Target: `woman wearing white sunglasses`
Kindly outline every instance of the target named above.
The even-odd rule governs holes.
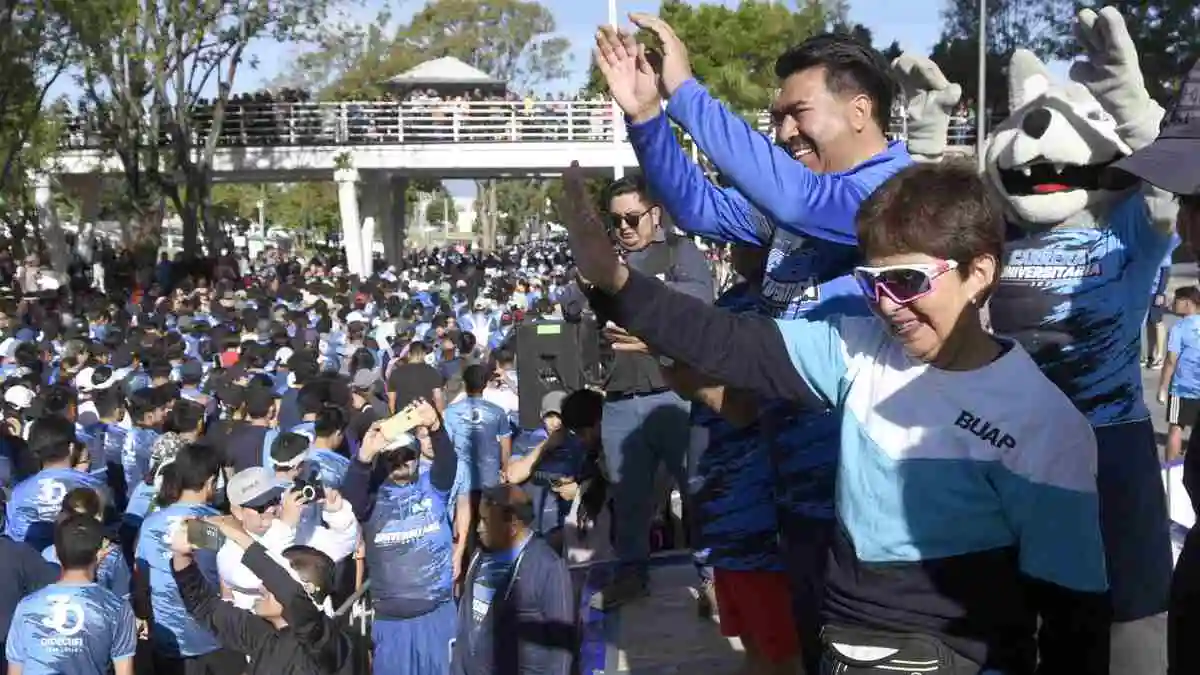
[[[1098,674],[1108,672],[1107,584],[1095,486],[1096,450],[1092,427],[1015,342],[991,335],[981,323],[981,308],[999,276],[1003,226],[973,168],[945,164],[912,166],[896,175],[864,203],[858,213],[859,247],[867,264],[854,271],[875,316],[784,320],[726,312],[684,296],[623,266],[613,253],[601,220],[588,204],[577,167],[568,172],[567,217],[573,253],[594,309],[669,358],[683,362],[731,387],[838,409],[843,421],[836,504],[839,529],[830,553],[823,621],[824,663],[829,673],[1045,673]]]

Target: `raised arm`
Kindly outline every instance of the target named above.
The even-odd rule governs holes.
[[[217,591],[209,583],[192,557],[175,553],[172,563],[172,570],[180,596],[189,615],[213,632],[222,645],[246,654],[263,641],[274,638],[275,629],[264,620],[250,613],[237,608],[221,599]]]
[[[685,232],[724,242],[763,246],[769,241],[772,229],[769,222],[736,190],[719,188],[706,177],[700,167],[688,157],[680,146],[665,114],[658,114],[650,120],[629,125],[628,136],[637,156],[648,186],[655,197],[673,218],[675,225]]]
[[[606,297],[598,291],[591,294],[594,307],[604,307],[605,316],[646,342],[655,352],[682,362],[728,386],[752,391],[760,396],[803,401],[817,407],[824,405],[792,363],[788,348],[774,320],[758,314],[733,314],[678,291],[667,288],[663,283],[629,269],[627,280],[619,291]]]
[[[678,88],[669,100],[667,111],[689,134],[726,180],[778,226],[833,242],[852,245],[856,243],[854,218],[858,206],[875,188],[853,175],[815,173],[709,94],[696,80],[691,79]]]

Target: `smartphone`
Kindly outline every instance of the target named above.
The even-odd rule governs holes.
[[[195,519],[187,522],[187,541],[196,548],[217,551],[221,548],[224,542],[224,537],[217,526],[202,520]]]
[[[385,439],[390,442],[396,440],[403,434],[411,431],[419,425],[419,416],[414,408],[407,408],[394,415],[386,420],[381,424],[380,429]]]

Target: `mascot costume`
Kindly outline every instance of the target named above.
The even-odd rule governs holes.
[[[1073,64],[1069,83],[1056,83],[1038,57],[1021,49],[1013,55],[1009,70],[1010,117],[993,130],[986,144],[985,180],[1004,204],[1009,230],[1003,272],[988,307],[994,332],[1018,339],[1040,366],[1092,422],[1098,441],[1097,479],[1113,606],[1112,675],[1157,675],[1166,672],[1166,612],[1172,566],[1167,512],[1154,431],[1143,396],[1140,356],[1141,326],[1149,308],[1153,280],[1172,238],[1177,206],[1172,196],[1108,166],[1155,140],[1165,111],[1147,93],[1135,47],[1120,13],[1110,8],[1080,11],[1076,32],[1087,59]],[[923,70],[926,108],[949,96],[944,77],[928,60],[903,56]],[[925,134],[909,142],[921,145],[920,156],[937,157],[942,152]],[[938,125],[928,121],[917,125],[920,130]]]

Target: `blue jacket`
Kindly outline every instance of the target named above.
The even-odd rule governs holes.
[[[481,572],[478,555],[466,574],[459,605],[458,633],[452,653],[451,675],[566,675],[570,673],[573,653],[577,643],[572,586],[566,564],[540,537],[533,536],[515,562],[507,585],[497,589],[481,622],[477,624],[472,610],[476,606],[474,594],[476,576]]]

